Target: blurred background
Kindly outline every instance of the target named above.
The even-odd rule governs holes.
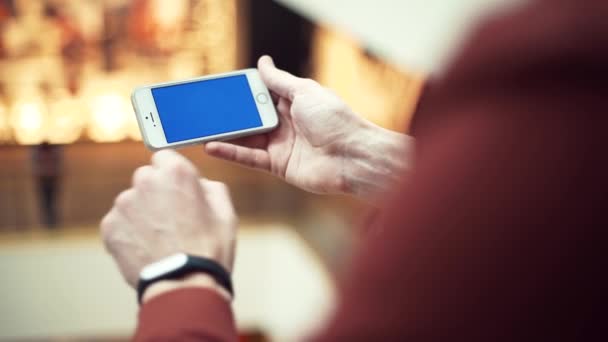
[[[341,95],[359,114],[387,128],[405,132],[426,75],[437,70],[475,15],[501,1],[468,0],[439,2],[435,5],[417,1],[173,0],[0,0],[0,275],[0,340],[127,340],[135,326],[137,307],[133,292],[123,283],[98,239],[98,224],[118,193],[129,186],[132,171],[149,160],[151,153],[144,148],[130,103],[130,92],[135,86],[255,66],[258,56],[270,53],[278,66],[300,76],[315,78]],[[348,264],[349,254],[358,236],[356,228],[369,207],[350,198],[309,195],[259,172],[249,171],[205,156],[200,146],[179,150],[197,164],[203,175],[229,184],[242,225],[235,277],[237,292],[235,310],[243,341],[289,340],[319,326],[332,304],[334,280]]]

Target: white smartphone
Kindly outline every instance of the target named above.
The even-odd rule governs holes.
[[[278,117],[269,92],[259,75],[257,69],[246,69],[238,71],[173,82],[163,83],[139,87],[134,90],[131,97],[140,130],[145,144],[152,150],[179,147],[214,140],[226,140],[270,131],[278,125]]]

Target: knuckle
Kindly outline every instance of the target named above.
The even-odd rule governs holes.
[[[166,149],[155,152],[152,156],[151,159],[152,163],[154,163],[160,165],[165,160],[173,157],[176,153],[175,151],[167,149]]]
[[[116,198],[114,202],[114,206],[119,210],[127,210],[132,204],[134,193],[132,189],[128,189],[120,193]]]
[[[153,181],[153,171],[150,166],[143,166],[136,169],[136,170],[133,175],[133,179],[132,181],[134,186],[137,187],[148,187]]]
[[[215,190],[219,192],[227,194],[228,192],[229,194],[229,189],[227,185],[227,184],[224,183],[219,181],[208,181],[209,186]]]
[[[336,92],[332,89],[328,87],[323,86],[322,89],[323,91],[329,95],[334,98],[338,97]]]
[[[106,236],[108,234],[112,224],[110,223],[112,222],[110,216],[110,215],[108,212],[102,219],[100,223],[100,230],[102,234],[102,236]]]
[[[319,83],[316,81],[310,78],[304,78],[301,83],[303,88],[307,88],[307,89],[319,87]]]
[[[185,160],[179,159],[180,160],[176,160],[169,166],[169,170],[173,175],[192,177],[197,175],[196,169],[194,167],[191,163]]]
[[[228,224],[234,227],[236,227],[239,223],[239,218],[235,211],[233,206],[231,205],[228,206],[228,211],[226,219],[227,219]]]
[[[226,183],[221,182],[218,184],[219,190],[228,195],[230,195],[230,189]]]
[[[226,191],[228,190],[228,186],[227,184],[223,182],[218,181],[216,182],[218,187],[223,190]]]
[[[112,212],[109,213],[105,215],[100,224],[100,232],[105,245],[109,245],[113,234],[113,230],[115,225],[115,220],[114,220]]]

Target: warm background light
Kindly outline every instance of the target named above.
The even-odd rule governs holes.
[[[13,134],[19,144],[38,144],[44,141],[46,137],[46,130],[44,126],[46,122],[46,115],[43,102],[34,99],[26,101],[24,100],[18,102],[13,105],[12,114],[11,125],[13,129]]]
[[[87,121],[87,109],[79,98],[70,95],[64,90],[62,95],[54,101],[50,106],[48,130],[47,129],[48,142],[56,144],[66,144],[75,142],[81,135]]]
[[[7,141],[11,138],[10,125],[9,126],[8,114],[6,106],[4,103],[0,102],[0,142]]]
[[[204,70],[209,73],[229,71],[237,66],[237,17],[236,12],[237,0],[204,0],[195,5],[192,11],[193,23],[193,30],[191,35],[187,35],[184,44],[193,48],[198,49],[204,53],[199,57],[205,60]]]
[[[187,4],[186,0],[174,0],[170,1],[162,0],[153,0],[151,4],[152,6],[152,14],[161,28],[168,29],[172,29],[181,28],[180,25],[182,23],[187,12]]]
[[[5,97],[8,114],[0,114],[0,141],[27,145],[45,142],[64,144],[88,139],[98,142],[116,142],[127,139],[142,140],[128,97],[135,86],[232,70],[237,68],[237,0],[184,0],[166,1],[162,0],[62,1],[50,7],[59,14],[51,19],[42,1],[28,1],[20,0],[15,2],[16,16],[4,18],[0,30],[1,51],[7,58],[0,58],[0,95]],[[24,96],[25,89],[36,96]]]
[[[97,96],[93,98],[90,104],[91,114],[91,124],[88,128],[88,134],[91,139],[98,142],[110,142],[119,141],[125,138],[127,133],[126,127],[127,121],[127,115],[131,114],[128,101],[124,97],[116,93],[112,93]]]

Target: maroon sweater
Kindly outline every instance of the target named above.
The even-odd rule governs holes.
[[[375,221],[367,242],[355,257],[353,270],[340,285],[338,310],[317,341],[395,341],[408,340],[517,341],[578,341],[607,340],[605,256],[608,251],[602,231],[608,227],[608,152],[604,151],[608,118],[608,0],[541,0],[482,22],[444,75],[424,96],[414,120],[417,149],[415,168],[399,191],[387,197],[383,212]],[[135,339],[142,341],[237,340],[230,305],[206,289],[184,289],[161,295],[142,306]]]

